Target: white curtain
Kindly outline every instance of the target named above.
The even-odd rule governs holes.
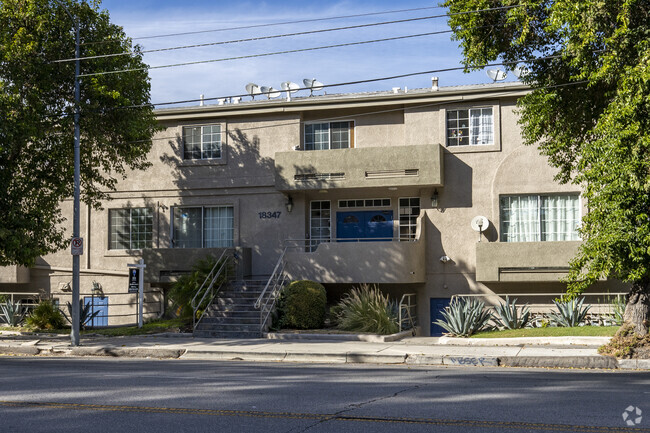
[[[579,221],[578,196],[569,195],[561,195],[557,196],[549,196],[543,197],[541,212],[543,224],[542,227],[542,240],[547,241],[560,241],[579,240],[577,229]]]
[[[222,206],[218,207],[204,208],[204,230],[205,248],[212,248],[231,247],[233,244],[234,224],[233,213],[233,208],[229,206]]]
[[[202,248],[201,229],[201,222],[202,208],[174,208],[173,228],[174,230],[174,241],[173,246],[177,248]]]
[[[540,240],[539,202],[539,197],[534,194],[529,196],[516,196],[502,197],[501,202],[501,226],[502,240],[508,242],[531,242]]]
[[[492,108],[483,108],[479,109],[473,109],[470,111],[471,145],[484,145],[493,144],[493,119]]]

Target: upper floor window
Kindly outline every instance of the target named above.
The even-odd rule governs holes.
[[[409,198],[399,198],[399,227],[400,235],[399,237],[401,241],[409,240],[413,240],[416,238],[417,226],[417,222],[420,212],[420,197],[411,197]]]
[[[151,208],[127,208],[125,209],[113,209],[109,210],[109,249],[134,249],[151,248],[152,244],[153,212]]]
[[[234,235],[234,210],[232,206],[216,206],[212,207],[174,207],[172,211],[172,247],[179,248],[211,248],[232,247]]]
[[[476,145],[490,145],[494,144],[494,132],[493,109],[485,107],[479,108],[452,110],[447,110],[447,146],[453,146]]]
[[[313,123],[305,124],[305,133],[304,144],[305,150],[321,150],[354,148],[354,122],[349,121],[343,122],[335,122]]]
[[[514,195],[512,196],[501,196],[500,201],[500,208],[501,242],[507,242],[564,241],[579,240],[578,227],[580,219],[579,195]]]
[[[183,133],[184,153],[183,155],[184,159],[217,159],[221,158],[221,125],[206,125],[204,126],[183,127]]]

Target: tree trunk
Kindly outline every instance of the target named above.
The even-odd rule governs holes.
[[[643,336],[648,335],[648,327],[650,324],[650,290],[649,283],[645,281],[643,282],[634,283],[627,296],[627,302],[623,319],[625,324],[633,325],[635,334]]]

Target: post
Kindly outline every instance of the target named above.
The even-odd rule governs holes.
[[[143,310],[144,296],[143,292],[144,274],[144,269],[146,266],[143,259],[139,259],[139,270],[140,268],[139,277],[139,290],[138,323],[138,327],[141,328],[143,327]]]

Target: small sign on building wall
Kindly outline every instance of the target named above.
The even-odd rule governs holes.
[[[71,255],[83,255],[83,238],[79,237],[73,237],[71,241]]]
[[[136,268],[130,268],[129,271],[129,276],[128,293],[138,293],[139,289],[139,275],[140,269]]]

